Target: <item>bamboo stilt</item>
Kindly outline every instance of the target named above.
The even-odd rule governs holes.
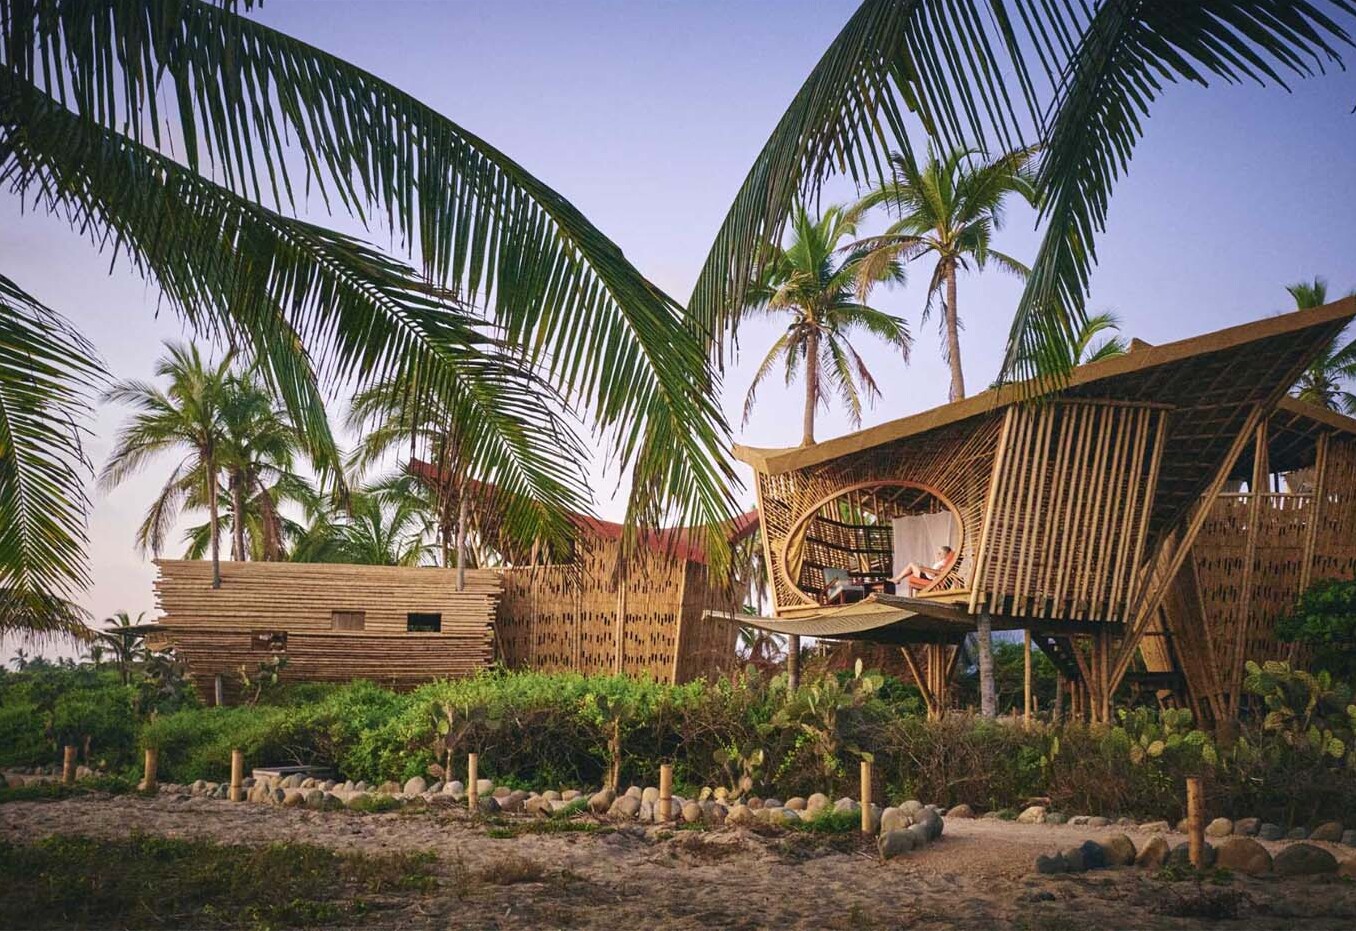
[[[673,769],[671,764],[662,764],[660,768],[658,812],[660,822],[666,822],[672,819],[672,787]]]
[[[1033,675],[1032,662],[1032,646],[1030,629],[1025,629],[1024,635],[1024,725],[1030,727],[1033,714],[1033,702],[1032,679]]]
[[[233,748],[231,758],[231,775],[229,795],[230,801],[239,802],[244,800],[243,780],[244,776],[244,760],[243,751]]]

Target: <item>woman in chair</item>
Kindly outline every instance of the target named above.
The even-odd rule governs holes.
[[[907,587],[911,595],[918,590],[925,588],[939,576],[949,564],[953,555],[953,549],[949,546],[944,545],[939,548],[936,561],[930,566],[921,566],[912,562],[905,566],[901,572],[893,577],[891,581],[897,584],[902,583]]]

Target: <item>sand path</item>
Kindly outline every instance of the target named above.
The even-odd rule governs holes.
[[[646,928],[1009,928],[1036,929],[1217,928],[1224,914],[1237,913],[1237,928],[1348,928],[1356,926],[1356,883],[1334,877],[1278,880],[1237,877],[1226,886],[1161,882],[1136,869],[1099,871],[1074,877],[1043,877],[1029,873],[1035,855],[1123,830],[951,819],[941,841],[903,858],[882,863],[871,845],[841,838],[827,842],[807,836],[767,836],[733,827],[704,832],[664,832],[632,826],[605,834],[559,834],[495,839],[456,810],[374,815],[298,810],[164,795],[156,799],[82,797],[59,802],[10,803],[0,807],[0,838],[20,843],[60,832],[119,838],[135,831],[252,844],[289,839],[345,851],[435,850],[440,855],[441,890],[435,895],[405,899],[365,927],[460,928],[574,928],[619,931]],[[523,873],[525,861],[539,880],[506,884],[494,881]],[[1356,857],[1356,851],[1328,845],[1339,858]],[[1130,830],[1138,846],[1150,835]]]

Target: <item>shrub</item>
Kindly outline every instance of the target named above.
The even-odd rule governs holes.
[[[1275,633],[1280,641],[1302,644],[1311,650],[1313,667],[1344,679],[1356,679],[1356,581],[1323,580],[1315,583],[1301,595],[1293,611],[1276,622]]]
[[[39,707],[26,701],[13,701],[0,705],[0,766],[19,766],[51,762],[55,752],[54,742],[47,736],[43,723],[44,714]]]

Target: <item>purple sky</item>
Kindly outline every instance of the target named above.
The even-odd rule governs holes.
[[[685,301],[720,221],[757,151],[812,66],[856,5],[848,0],[756,2],[458,2],[306,3],[269,0],[261,20],[377,73],[498,146],[578,205],[654,282]],[[1317,274],[1329,277],[1334,295],[1356,287],[1356,117],[1356,76],[1339,73],[1285,91],[1251,87],[1173,88],[1157,106],[1128,176],[1116,191],[1093,285],[1092,308],[1119,313],[1127,334],[1160,343],[1286,310],[1285,284]],[[163,339],[186,335],[170,311],[157,311],[157,292],[123,271],[108,275],[108,261],[59,220],[21,212],[15,198],[0,193],[0,251],[6,273],[75,322],[98,346],[116,377],[147,377]],[[152,567],[132,549],[133,531],[171,466],[168,460],[110,494],[96,493],[91,530],[94,585],[82,601],[96,616],[152,609]],[[865,422],[875,423],[942,403],[947,387],[935,327],[918,325],[928,269],[919,265],[908,287],[878,294],[872,303],[910,319],[917,346],[910,366],[870,343],[861,346],[884,392]],[[799,440],[800,393],[774,380],[761,390],[758,411],[746,428],[737,423],[751,372],[779,328],[760,320],[741,330],[742,358],[725,376],[724,402],[739,440],[756,445],[792,445]],[[982,388],[994,375],[1019,286],[997,271],[960,282],[963,356],[970,390]],[[1037,244],[1029,213],[1014,209],[996,247],[1029,261]],[[124,412],[101,407],[89,450],[100,467]],[[821,438],[850,428],[841,410],[821,416]],[[615,517],[621,505],[603,500],[600,512]]]

